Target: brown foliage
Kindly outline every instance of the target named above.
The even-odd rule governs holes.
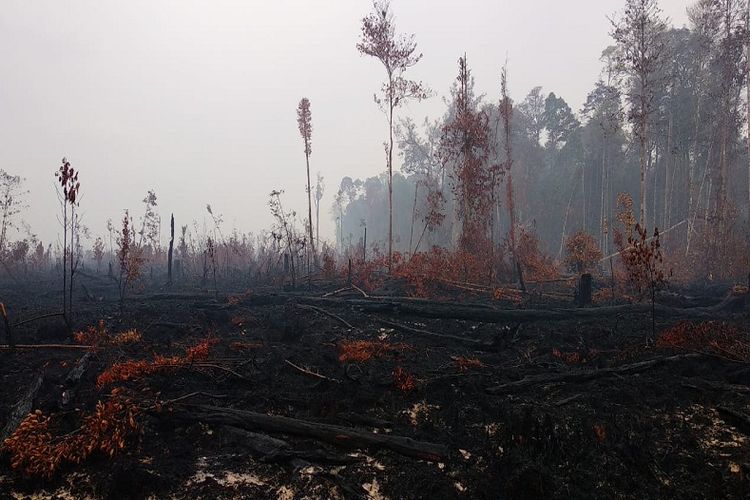
[[[602,257],[602,254],[594,237],[584,231],[579,231],[567,239],[565,244],[566,250],[566,254],[565,263],[571,271],[579,273],[588,272],[594,269]]]
[[[297,110],[297,120],[299,131],[304,143],[304,153],[309,156],[311,153],[311,144],[312,126],[310,104],[309,98],[304,97],[299,103]]]
[[[75,206],[77,199],[80,187],[80,183],[78,179],[79,173],[74,169],[66,158],[62,158],[62,163],[55,175],[58,180],[63,191],[63,201]]]
[[[390,106],[397,107],[409,98],[422,99],[427,98],[427,92],[421,83],[407,80],[404,76],[407,69],[417,64],[423,55],[416,52],[416,43],[413,35],[397,35],[395,31],[394,18],[388,1],[375,1],[372,12],[362,19],[361,38],[356,47],[360,53],[374,57],[383,64],[389,79],[383,86],[382,93],[383,98]]]
[[[443,125],[439,154],[442,163],[450,169],[457,206],[457,216],[461,223],[460,250],[477,255],[486,248],[488,237],[487,222],[490,218],[494,197],[495,184],[501,172],[500,165],[490,163],[492,148],[490,137],[489,117],[484,111],[475,109],[470,90],[471,76],[464,56],[459,61],[458,90],[455,97],[455,115]]]
[[[323,264],[323,274],[326,279],[331,279],[335,276],[336,272],[336,266],[335,257],[330,249],[324,247],[322,256]]]
[[[599,444],[603,444],[607,436],[606,427],[602,424],[593,424],[593,431],[596,439]]]
[[[246,291],[239,294],[235,294],[227,296],[227,303],[230,305],[237,305],[248,299],[252,297],[253,293],[252,290],[248,289]]]
[[[636,235],[628,236],[627,246],[623,245],[621,233],[615,233],[615,243],[620,249],[620,254],[628,275],[628,279],[635,290],[640,300],[650,293],[652,301],[656,291],[666,285],[666,277],[663,267],[663,257],[661,249],[658,229],[654,229],[653,238],[648,238],[645,229],[636,223],[635,228]]]
[[[646,228],[641,228],[640,224],[635,224],[635,235],[628,237],[628,247],[623,246],[621,233],[615,232],[615,242],[620,250],[620,255],[627,271],[629,281],[637,293],[638,299],[642,300],[648,294],[651,302],[652,329],[651,333],[652,337],[656,335],[655,308],[656,292],[666,286],[667,280],[665,275],[658,228],[655,228],[653,238],[647,238]]]
[[[697,323],[682,321],[660,333],[656,343],[658,347],[676,348],[711,353],[739,361],[750,361],[750,337],[734,326],[721,321],[708,321]]]
[[[636,224],[636,220],[633,211],[633,201],[632,196],[628,193],[622,192],[617,195],[617,202],[618,212],[616,215],[616,219],[624,226],[625,234],[629,239],[632,236],[633,230]]]
[[[543,253],[539,246],[539,242],[538,238],[534,232],[527,231],[522,229],[519,233],[517,248],[517,260],[521,265],[525,274],[528,279],[537,280],[552,279],[559,275],[553,259],[549,256]]]
[[[558,359],[569,365],[573,365],[585,363],[594,359],[599,356],[599,351],[595,349],[589,349],[581,352],[575,351],[566,352],[562,351],[557,348],[553,348],[552,354],[554,358]]]
[[[477,254],[462,250],[450,251],[440,247],[433,247],[427,252],[417,252],[408,259],[398,252],[393,253],[391,276],[404,282],[408,295],[418,297],[439,297],[446,289],[485,294],[492,293],[493,289],[487,285],[497,273],[510,274],[501,249],[491,252],[489,248]],[[382,285],[387,274],[387,256],[376,254],[372,260],[353,262],[353,283],[367,291],[373,291]],[[535,248],[525,254],[533,276],[555,276],[556,272],[550,258],[543,256]],[[341,272],[342,277],[346,277],[348,270]],[[478,284],[471,287],[471,283]]]
[[[689,252],[685,253],[684,248],[676,248],[669,257],[669,261],[676,274],[676,280],[685,283],[697,281],[738,281],[745,283],[750,265],[750,253],[748,249],[748,233],[740,229],[740,222],[733,218],[720,227],[717,221],[699,222],[694,227]]]
[[[119,277],[120,301],[122,306],[126,292],[135,282],[140,276],[142,267],[144,260],[141,247],[136,244],[133,238],[132,221],[126,209],[122,222],[122,229],[117,241],[118,249],[117,254],[120,270]]]

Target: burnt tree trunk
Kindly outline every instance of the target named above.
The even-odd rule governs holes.
[[[173,278],[172,270],[173,260],[174,233],[174,217],[172,213],[170,223],[170,240],[168,250],[168,285],[171,286]]]
[[[588,273],[581,274],[579,285],[578,296],[578,305],[581,307],[585,307],[592,304],[592,281],[593,283],[592,275]]]
[[[12,334],[11,326],[9,320],[6,307],[4,303],[0,303],[0,313],[3,319],[6,334],[7,342],[8,347],[14,347],[15,343]]]
[[[178,415],[179,417],[210,424],[229,425],[248,430],[261,430],[273,433],[288,434],[311,438],[336,445],[354,448],[387,449],[403,455],[431,462],[440,462],[450,453],[446,446],[434,443],[417,441],[409,437],[377,433],[351,428],[275,415],[270,415],[231,408],[201,405],[184,405],[192,411]]]

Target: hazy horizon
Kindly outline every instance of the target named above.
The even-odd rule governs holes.
[[[60,230],[54,173],[64,155],[81,174],[81,208],[93,237],[106,235],[106,219],[119,220],[127,207],[137,220],[147,190],[155,190],[163,222],[174,212],[177,226],[207,219],[206,203],[224,216],[226,227],[256,232],[272,223],[267,203],[270,190],[283,188],[285,206],[306,214],[305,161],[294,110],[302,96],[310,98],[313,124],[311,172],[324,175],[326,190],[321,206],[321,237],[332,238],[334,224],[328,212],[342,176],[369,177],[385,171],[382,143],[387,136],[386,120],[371,98],[385,75],[380,63],[356,52],[361,20],[372,8],[369,0],[318,3],[283,1],[253,5],[247,2],[6,2],[0,14],[0,114],[0,131],[6,156],[2,169],[26,178],[28,208],[21,216],[45,243],[53,242]],[[510,95],[518,102],[537,84],[565,99],[577,112],[601,71],[600,52],[611,43],[608,18],[623,8],[624,0],[592,2],[521,1],[411,2],[392,0],[398,32],[413,33],[424,58],[408,75],[424,82],[436,93],[429,101],[401,108],[399,117],[442,117],[445,96],[457,73],[457,58],[465,52],[479,91],[492,103],[498,100],[500,68],[508,58]],[[675,27],[687,24],[686,1],[662,0],[660,5]]]

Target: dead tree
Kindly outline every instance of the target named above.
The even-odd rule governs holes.
[[[394,18],[387,1],[374,1],[373,10],[367,17],[362,19],[362,36],[357,48],[360,53],[377,58],[384,66],[388,80],[383,84],[382,96],[375,96],[375,101],[387,115],[389,126],[389,139],[386,147],[387,159],[389,212],[388,235],[388,268],[392,267],[393,237],[393,148],[394,110],[409,99],[423,100],[428,96],[428,92],[421,82],[407,80],[404,76],[407,69],[415,65],[420,61],[422,54],[416,53],[416,43],[413,36],[398,36],[395,31]]]
[[[630,103],[628,117],[632,124],[639,144],[640,170],[640,225],[646,228],[646,172],[650,153],[648,128],[654,109],[654,94],[659,85],[657,77],[664,51],[663,35],[666,29],[657,0],[627,0],[625,9],[621,19],[613,23],[612,37],[619,49],[618,62],[623,71],[630,79],[627,93]]]
[[[168,285],[171,286],[173,277],[172,271],[173,259],[174,237],[174,217],[172,213],[170,221],[170,240],[168,250]]]
[[[311,142],[312,126],[310,104],[309,99],[305,97],[301,99],[297,109],[297,118],[299,131],[303,140],[306,160],[306,167],[307,183],[306,188],[308,200],[308,233],[310,244],[310,249],[313,255],[314,261],[317,267],[317,256],[315,252],[315,241],[313,235],[312,208],[312,190],[310,174],[310,164],[309,160],[311,152]]]

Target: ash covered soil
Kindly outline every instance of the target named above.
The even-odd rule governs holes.
[[[365,297],[354,289],[332,294],[341,284],[320,285],[305,291],[281,293],[271,288],[216,294],[186,287],[144,290],[128,299],[121,315],[115,289],[105,278],[81,278],[87,289],[76,295],[74,331],[103,322],[110,333],[138,329],[143,339],[133,344],[101,347],[95,350],[58,348],[7,348],[0,351],[0,428],[6,427],[16,406],[42,376],[31,407],[53,416],[55,435],[63,435],[79,426],[81,417],[110,396],[113,386],[97,387],[97,377],[115,363],[179,355],[209,337],[214,339],[207,359],[136,377],[116,385],[138,405],[138,432],[127,437],[124,448],[110,457],[96,452],[79,465],[64,463],[50,479],[30,478],[12,468],[9,452],[0,455],[0,493],[6,498],[393,498],[745,498],[750,488],[750,365],[735,353],[712,349],[679,349],[648,341],[652,320],[642,307],[621,306],[578,315],[559,311],[572,306],[562,303],[507,304],[486,301],[475,306]],[[672,295],[670,308],[657,310],[657,332],[683,322],[717,321],[740,330],[748,342],[748,307],[717,308],[724,295],[694,301]],[[51,281],[32,281],[4,285],[0,293],[14,322],[59,309],[60,293]],[[61,318],[48,318],[13,328],[18,344],[74,344]],[[365,345],[375,348],[370,359],[353,359]],[[79,380],[70,376],[77,365],[84,368]],[[290,418],[262,420],[264,415]]]

